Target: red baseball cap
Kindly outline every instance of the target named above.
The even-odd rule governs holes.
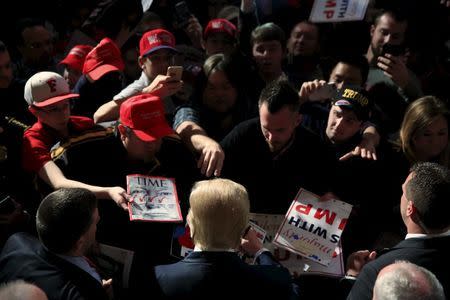
[[[164,107],[161,98],[150,94],[142,94],[130,98],[121,104],[120,109],[120,121],[123,125],[132,129],[138,138],[146,142],[151,142],[174,133],[172,129],[166,121]]]
[[[64,59],[59,62],[59,64],[63,64],[68,66],[73,69],[81,72],[83,70],[83,66],[85,59],[87,55],[93,48],[92,46],[88,45],[77,45],[72,48]]]
[[[108,38],[103,38],[96,47],[91,50],[87,55],[84,63],[83,70],[83,74],[87,74],[95,81],[99,79],[104,75],[112,71],[122,71],[124,68],[124,64],[122,59],[120,50],[112,40]]]
[[[74,94],[70,92],[69,86],[65,79],[60,75],[53,72],[44,71],[37,73],[28,79],[25,85],[24,92],[24,97],[29,106],[45,107],[64,100],[74,98],[78,98],[80,94]]]
[[[236,39],[237,30],[235,25],[229,21],[225,19],[212,19],[207,25],[204,32],[204,38],[206,39],[207,36],[213,33],[224,33],[231,37],[231,38]]]
[[[176,42],[173,34],[166,30],[162,29],[155,29],[145,33],[140,40],[140,56],[144,56],[150,54],[155,51],[161,49],[169,49],[178,52],[175,47]]]

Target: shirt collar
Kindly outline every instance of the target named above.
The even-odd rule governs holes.
[[[439,237],[450,236],[450,230],[447,231],[442,233],[436,234],[431,234],[413,233],[408,233],[405,238],[406,241],[406,239],[415,238],[428,238]]]

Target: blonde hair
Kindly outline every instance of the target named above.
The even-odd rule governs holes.
[[[243,186],[228,179],[215,179],[201,181],[196,183],[193,188],[190,197],[190,210],[187,217],[191,228],[192,236],[195,245],[205,250],[212,249],[235,249],[240,243],[240,239],[248,223],[249,205],[248,195],[246,190]]]
[[[433,96],[425,96],[411,103],[407,109],[402,122],[400,130],[400,143],[401,149],[411,164],[419,161],[416,155],[413,143],[414,137],[421,131],[425,130],[427,126],[428,126],[438,118],[442,116],[448,121],[449,119],[449,111],[444,102]],[[449,166],[450,142],[441,154],[439,158],[439,163],[445,166]]]

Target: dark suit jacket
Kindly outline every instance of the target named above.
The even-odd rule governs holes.
[[[281,299],[290,299],[293,295],[292,282],[288,270],[278,264],[268,252],[261,254],[259,262],[266,265],[249,265],[242,261],[235,252],[193,252],[184,259],[174,264],[156,266],[154,272],[156,287],[160,293],[160,298],[169,299]]]
[[[402,241],[394,247],[371,262],[364,266],[349,294],[347,300],[357,299],[358,300],[367,299],[372,300],[373,288],[378,272],[384,267],[395,262],[397,260],[405,260],[423,267],[434,273],[441,283],[448,299],[450,295],[450,236],[442,236],[444,237],[424,238],[413,238]]]
[[[34,283],[45,291],[49,300],[58,299],[92,299],[99,300],[108,298],[100,283],[89,274],[73,264],[51,253],[43,247],[39,240],[34,237],[24,233],[17,233],[10,237],[4,247],[0,256],[0,282],[7,282],[19,279]]]

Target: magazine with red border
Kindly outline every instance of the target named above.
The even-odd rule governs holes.
[[[150,176],[138,174],[127,175],[127,193],[130,195],[131,199],[128,205],[130,220],[135,221],[160,222],[182,222],[183,220],[174,178],[169,178],[158,176]],[[133,180],[137,180],[136,184],[133,184]]]

